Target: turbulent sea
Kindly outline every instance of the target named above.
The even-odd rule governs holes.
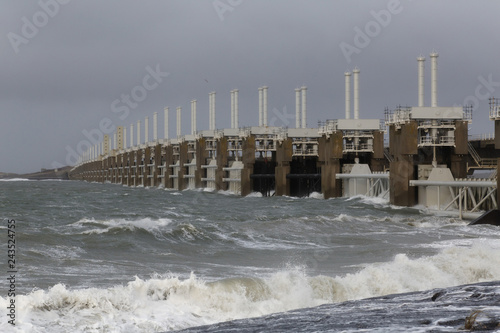
[[[273,197],[265,198],[257,194],[241,197],[226,193],[189,190],[180,192],[156,188],[132,188],[119,185],[64,181],[18,181],[0,181],[0,234],[3,254],[0,287],[0,332],[165,332],[179,330],[191,332],[455,332],[471,327],[477,330],[500,330],[500,228],[486,225],[470,226],[456,218],[433,215],[422,209],[394,207],[382,199],[361,197],[324,200],[318,194],[307,198]],[[10,218],[16,220],[16,327],[8,324],[7,222]]]

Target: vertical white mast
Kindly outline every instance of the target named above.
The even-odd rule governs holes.
[[[158,140],[158,112],[155,112],[153,115],[153,141],[156,143]]]
[[[301,86],[302,96],[302,111],[301,109],[302,117],[302,125],[301,123],[302,128],[306,128],[307,109],[306,106],[306,98],[307,88],[308,87],[304,86],[302,88]]]
[[[349,72],[345,72],[345,119],[350,119],[351,115],[351,93],[350,89],[351,83],[351,73]]]
[[[165,107],[164,110],[164,139],[166,139],[166,141],[169,137],[169,118],[168,120],[169,114],[169,107]]]
[[[301,112],[300,99],[300,95],[301,89],[297,88],[295,90],[295,97],[296,101],[295,105],[296,111],[296,128],[301,128]]]
[[[181,108],[180,106],[176,108],[177,114],[177,137],[179,138],[181,135]]]
[[[417,59],[418,63],[418,106],[423,108],[424,104],[424,67],[425,57],[421,56],[420,55]]]
[[[357,67],[353,70],[354,92],[353,96],[354,100],[353,106],[354,110],[354,119],[359,119],[359,75],[360,71]]]
[[[437,98],[437,63],[438,53],[434,52],[430,54],[431,62],[431,107],[437,107],[438,103]]]

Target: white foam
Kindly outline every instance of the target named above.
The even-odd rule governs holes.
[[[9,179],[0,179],[0,182],[15,182],[26,181],[30,181],[29,179],[23,178],[13,178]]]
[[[312,192],[309,196],[309,198],[320,199],[324,199],[324,195],[322,193],[318,192]]]
[[[236,196],[236,193],[232,191],[228,190],[220,190],[218,191],[217,192],[217,193],[222,195],[229,196]]]
[[[246,196],[246,197],[253,198],[262,198],[263,196],[261,192],[251,192],[251,193]]]
[[[346,214],[342,214],[341,212],[341,214],[333,219],[333,221],[346,222],[350,221],[354,218],[351,216]]]
[[[473,241],[471,247],[457,246],[446,248],[435,256],[413,259],[404,254],[398,254],[392,262],[375,265],[369,265],[357,273],[334,279],[343,287],[343,295],[339,295],[335,300],[358,299],[390,294],[424,290],[473,283],[496,280],[500,279],[500,242],[491,240]]]
[[[87,226],[92,225],[92,226],[97,224],[99,228],[85,229],[81,234],[101,234],[106,233],[114,229],[123,229],[132,231],[136,229],[143,229],[157,236],[161,236],[161,232],[160,229],[170,224],[172,220],[165,218],[154,219],[150,218],[144,218],[136,220],[116,219],[105,220],[83,219],[70,225],[71,226],[79,228],[84,228]]]
[[[60,283],[47,290],[38,290],[26,295],[18,295],[16,303],[18,307],[17,327],[18,331],[57,332],[89,332],[107,331],[118,332],[146,332],[174,330],[235,319],[247,318],[334,302],[472,283],[500,279],[500,241],[496,240],[476,241],[469,247],[450,247],[433,256],[412,259],[407,254],[399,254],[390,262],[368,265],[356,273],[343,276],[308,276],[305,269],[292,267],[263,277],[231,278],[208,283],[192,275],[184,280],[171,276],[157,276],[147,280],[137,279],[122,286],[71,290]],[[0,308],[6,308],[8,299],[0,297]],[[5,320],[0,325],[0,331],[6,331],[7,325]]]

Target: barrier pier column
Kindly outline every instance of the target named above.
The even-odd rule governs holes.
[[[372,172],[380,172],[384,171],[385,162],[384,149],[384,135],[383,131],[374,131],[373,134],[374,138],[373,139],[373,152],[372,156],[370,160],[370,168]]]
[[[417,121],[412,120],[404,124],[400,124],[398,129],[395,125],[390,125],[390,153],[394,156],[394,160],[390,164],[390,201],[393,205],[410,207],[416,205],[416,187],[409,187],[409,181],[416,179],[415,174],[414,155],[418,155],[418,126]]]
[[[196,161],[195,182],[195,186],[196,188],[200,188],[202,187],[202,183],[201,179],[204,171],[201,166],[207,164],[208,152],[206,149],[206,143],[205,138],[202,137],[197,140],[196,141]]]
[[[253,170],[255,161],[255,136],[251,135],[243,139],[242,146],[242,156],[243,170],[241,170],[241,195],[244,196],[249,195],[253,190],[253,182],[250,176],[253,174]]]
[[[276,162],[277,164],[275,170],[275,194],[278,196],[290,195],[290,182],[287,176],[290,172],[290,163],[292,160],[293,149],[292,142],[292,138],[288,138],[280,142],[278,142],[276,146]]]
[[[148,166],[151,162],[151,147],[147,147],[144,149],[144,153],[143,172],[143,186],[146,187],[151,185],[150,178],[149,179],[150,171],[150,167]]]
[[[168,145],[164,147],[164,165],[166,166],[164,174],[163,183],[164,188],[167,188],[172,189],[173,187],[172,180],[170,176],[172,175],[172,170],[169,166],[173,164],[173,146],[169,144]]]
[[[177,190],[181,191],[187,188],[186,187],[184,176],[186,172],[184,165],[187,164],[188,154],[188,144],[186,141],[182,141],[184,142],[179,143],[179,162],[178,181],[178,186]]]
[[[337,131],[329,135],[324,135],[318,139],[319,145],[319,150],[318,163],[321,170],[321,190],[325,200],[334,197],[339,197],[342,195],[341,186],[341,182],[336,179],[336,174],[340,173],[341,169],[341,165],[340,160],[343,155],[343,136],[341,131]]]
[[[495,119],[495,137],[494,141],[495,145],[495,149],[500,149],[500,119]],[[497,161],[497,206],[499,210],[500,208],[500,179],[499,170],[500,162],[500,158],[498,158]]]
[[[455,178],[467,178],[467,164],[469,152],[468,147],[468,122],[463,120],[458,120],[454,122],[456,127],[455,132],[455,147],[451,153],[450,160],[450,169],[452,173]]]
[[[215,175],[215,183],[217,191],[222,190],[227,190],[227,183],[223,182],[224,174],[223,168],[227,166],[228,160],[228,146],[226,137],[223,137],[217,140],[217,157],[216,155],[217,162],[217,167]]]
[[[158,178],[160,171],[159,167],[161,164],[161,145],[157,143],[154,147],[154,159],[153,178],[153,186],[157,187],[160,185],[159,176]]]

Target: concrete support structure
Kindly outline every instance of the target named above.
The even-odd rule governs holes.
[[[241,195],[245,196],[253,192],[253,183],[251,177],[253,173],[253,168],[255,161],[255,138],[252,134],[243,139],[242,148],[242,157],[243,169],[241,172]]]
[[[397,129],[395,125],[389,126],[390,150],[390,154],[395,158],[390,164],[391,175],[390,178],[390,202],[395,205],[408,207],[413,206],[417,203],[416,188],[409,186],[409,181],[416,179],[414,159],[414,155],[418,154],[418,142],[417,144],[418,132],[417,130],[418,126],[417,121],[412,120]]]
[[[184,165],[187,164],[188,160],[188,143],[185,141],[178,144],[180,145],[179,154],[179,163],[180,167],[177,175],[178,179],[178,186],[177,190],[181,191],[187,188],[185,177],[184,179],[186,169]]]
[[[151,160],[151,149],[150,147],[146,147],[143,151],[144,159],[143,159],[141,175],[142,175],[142,186],[147,187],[151,186],[150,178],[151,172],[150,168]]]
[[[384,131],[373,131],[373,153],[371,157],[369,165],[372,172],[381,172],[385,171],[386,159],[384,153]]]
[[[162,167],[164,168],[164,172],[162,180],[162,185],[166,188],[173,188],[173,184],[171,176],[172,174],[172,170],[169,166],[173,164],[173,147],[172,145],[168,145],[164,147],[163,146],[162,152],[163,162]]]
[[[215,174],[215,180],[216,190],[227,190],[227,184],[223,182],[224,172],[223,168],[228,166],[228,146],[227,137],[222,137],[217,140],[217,149],[216,153],[217,167]]]
[[[206,142],[205,138],[202,137],[197,140],[196,141],[196,160],[195,183],[195,187],[197,188],[201,188],[203,187],[202,180],[204,172],[202,166],[206,164],[209,156],[208,157],[209,153],[206,148]]]
[[[457,120],[455,123],[455,146],[452,150],[450,154],[450,168],[452,173],[455,178],[467,178],[467,165],[469,152],[468,143],[468,122],[463,120]]]
[[[161,166],[162,148],[161,144],[156,144],[154,147],[154,167],[153,182],[153,186],[158,187],[161,183],[161,178],[159,177],[161,173],[161,169],[158,167]]]
[[[277,164],[275,170],[275,195],[279,196],[290,195],[290,182],[286,175],[290,174],[290,163],[292,160],[293,151],[292,142],[291,138],[287,138],[281,142],[278,142],[276,146],[276,162]]]
[[[343,137],[341,131],[336,131],[331,134],[322,136],[319,140],[319,150],[318,165],[321,169],[321,190],[325,200],[334,197],[342,197],[342,192],[341,181],[336,179],[336,175],[341,172],[341,165],[340,161],[343,156]]]

